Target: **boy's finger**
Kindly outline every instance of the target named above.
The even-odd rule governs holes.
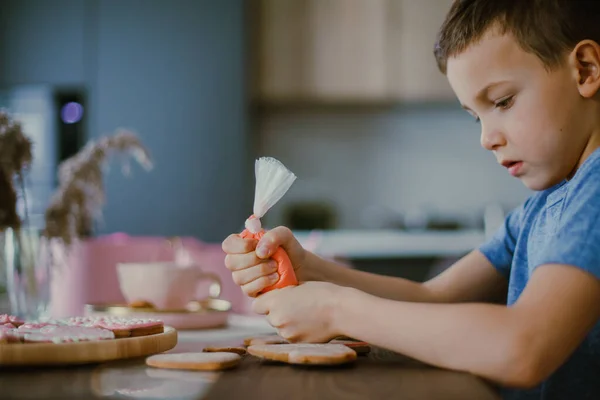
[[[258,297],[253,301],[252,306],[252,311],[258,314],[263,315],[267,315],[269,312],[269,300],[268,302],[269,296],[263,295]]]
[[[285,248],[288,243],[293,239],[293,235],[290,229],[286,227],[280,226],[267,232],[259,242],[256,248],[256,253],[258,257],[263,258],[269,258],[275,251],[280,245]]]
[[[252,251],[256,248],[257,243],[257,239],[245,239],[240,237],[239,234],[231,234],[223,241],[222,246],[223,251],[228,254],[243,254],[248,253]]]
[[[252,306],[253,311],[259,314],[268,315],[273,307],[273,306],[277,304],[277,296],[279,291],[285,289],[276,289],[263,294],[262,294],[253,301]]]
[[[240,286],[246,285],[258,279],[263,277],[267,277],[271,285],[277,282],[279,278],[277,271],[277,264],[273,262],[264,262],[260,264],[253,267],[242,270],[232,272],[232,279],[236,285]]]
[[[246,269],[261,263],[263,263],[267,260],[260,259],[256,256],[255,252],[250,252],[243,254],[227,254],[224,261],[226,268],[232,271],[237,271]]]
[[[274,276],[269,275],[263,276],[248,283],[242,286],[242,290],[250,297],[255,297],[264,289],[276,283],[279,278],[278,274],[275,273]],[[264,294],[260,296],[261,298]]]

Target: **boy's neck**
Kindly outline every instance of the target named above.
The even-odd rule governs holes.
[[[597,126],[592,133],[582,153],[576,166],[572,172],[567,178],[569,181],[575,174],[592,153],[600,147],[600,125]]]

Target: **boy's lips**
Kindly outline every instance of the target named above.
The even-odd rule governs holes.
[[[523,165],[522,161],[505,160],[501,162],[501,165],[508,169],[509,173],[513,176],[517,176],[519,173]]]

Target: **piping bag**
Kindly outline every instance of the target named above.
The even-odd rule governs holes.
[[[262,157],[255,161],[255,169],[256,183],[253,209],[253,213],[245,222],[245,228],[240,235],[243,238],[251,238],[259,240],[263,237],[266,232],[263,228],[260,220],[272,206],[278,202],[285,194],[296,179],[296,176],[290,171],[279,161],[271,157]],[[294,285],[299,285],[294,270],[288,255],[283,248],[278,247],[271,258],[277,262],[277,271],[279,278],[277,282],[258,293],[259,295],[272,290]]]

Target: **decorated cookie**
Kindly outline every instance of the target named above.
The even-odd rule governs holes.
[[[238,365],[241,359],[241,355],[230,352],[205,352],[197,353],[191,352],[189,353],[184,353],[162,354],[151,356],[146,359],[146,364],[152,367],[171,369],[200,370],[206,371],[209,370],[220,370],[232,368]]]
[[[18,343],[22,341],[22,336],[18,332],[15,326],[9,323],[8,324],[0,325],[0,343]]]
[[[10,323],[18,327],[25,322],[18,317],[6,314],[0,314],[0,325]]]
[[[155,308],[154,304],[148,301],[142,300],[132,301],[128,306],[131,308],[138,308],[155,309]]]
[[[37,333],[26,333],[24,336],[24,343],[63,343],[89,341],[95,341],[112,339],[116,338],[112,331],[106,329],[78,326],[47,326],[42,328]]]
[[[277,335],[262,335],[258,336],[250,337],[244,339],[244,346],[256,345],[277,344],[289,344],[289,342],[283,338]]]
[[[164,332],[164,325],[162,321],[155,319],[126,318],[118,317],[73,317],[65,320],[67,325],[74,326],[93,327],[111,330],[117,338],[128,337],[133,337],[149,335]]]
[[[18,331],[23,334],[28,333],[35,333],[39,332],[42,328],[49,326],[58,326],[58,324],[50,322],[26,322],[24,323],[18,327]]]
[[[277,344],[273,345],[250,345],[247,350],[249,354],[264,359],[292,364],[317,365],[335,365],[348,363],[356,360],[357,356],[356,352],[347,346],[340,344]]]
[[[346,346],[354,350],[357,354],[361,355],[364,354],[368,354],[370,351],[370,345],[366,342],[365,342],[350,340],[335,339],[328,342],[331,344],[341,344]]]
[[[134,337],[150,335],[164,332],[164,325],[162,321],[154,319],[122,318],[101,318],[93,324],[95,326],[113,331],[116,337]]]
[[[205,347],[202,352],[212,352],[210,353],[219,352],[224,352],[233,353],[237,354],[242,355],[246,354],[246,349],[243,347]]]

